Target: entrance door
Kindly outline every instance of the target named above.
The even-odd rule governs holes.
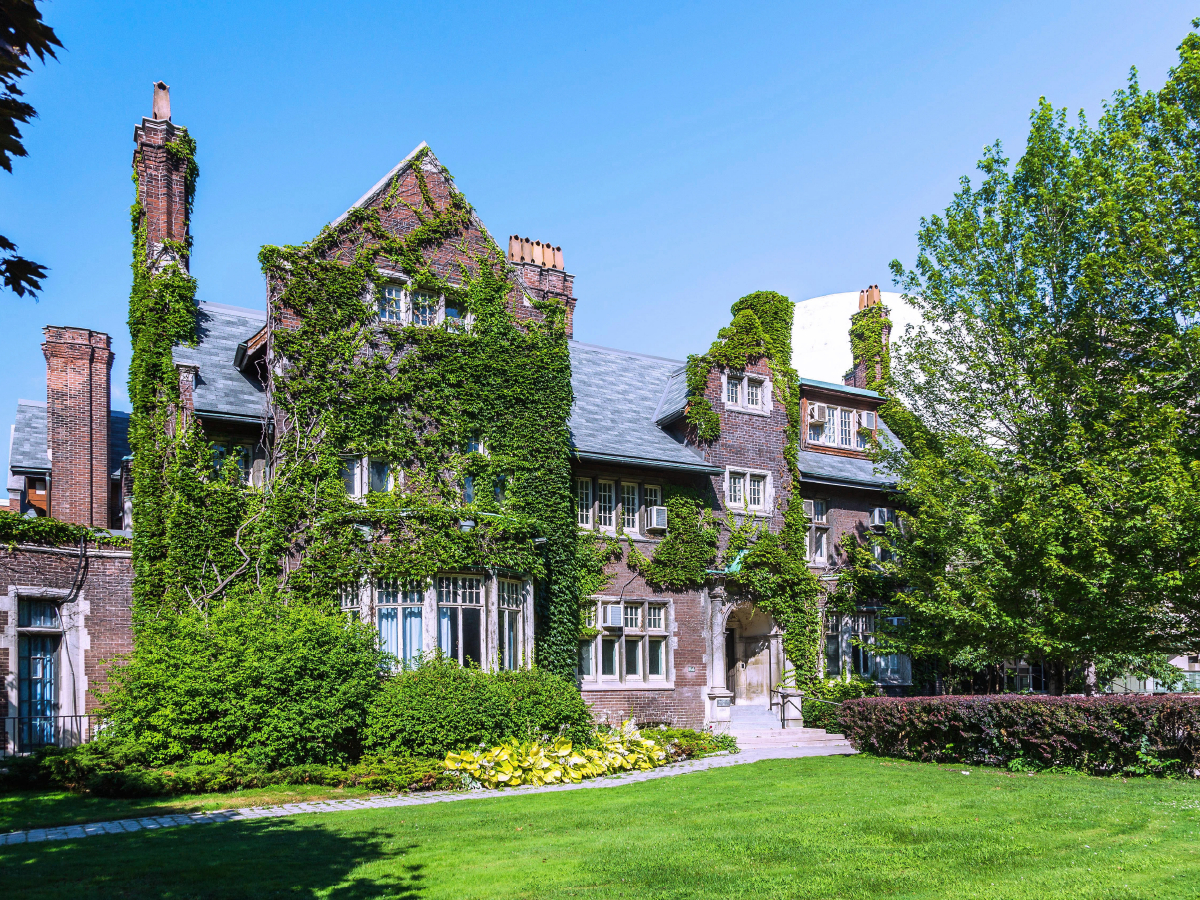
[[[57,693],[57,656],[59,637],[52,635],[20,635],[19,640],[18,692],[19,741],[22,751],[55,744],[56,721],[58,700]]]
[[[771,639],[774,623],[770,616],[756,609],[742,609],[730,615],[726,634],[727,688],[734,693],[734,705],[769,705],[771,700],[770,691],[777,673],[773,672]]]

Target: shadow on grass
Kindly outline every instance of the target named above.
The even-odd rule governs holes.
[[[417,843],[386,831],[342,831],[333,826],[285,819],[260,822],[185,826],[155,831],[8,847],[0,851],[0,878],[5,895],[33,900],[44,898],[228,898],[285,896],[295,898],[318,897],[333,900],[373,900],[377,898],[416,900],[423,895],[424,865],[410,861]]]

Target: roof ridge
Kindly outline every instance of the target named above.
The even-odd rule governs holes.
[[[423,149],[431,149],[423,139],[420,144],[390,170],[370,189],[333,221],[329,224],[335,226],[344,221],[352,210],[366,205],[378,195],[387,185],[390,180],[406,166],[410,164],[413,158]]]
[[[266,320],[267,316],[266,311],[226,304],[217,303],[210,301],[199,301],[197,305],[199,309],[212,309],[232,312],[241,314],[246,318],[250,318]]]
[[[22,399],[17,400],[18,405],[22,405],[45,408],[47,407],[47,401],[41,401]]]
[[[641,359],[646,359],[673,363],[680,367],[686,367],[686,361],[640,353],[635,351],[630,351],[598,345],[588,344],[580,341],[570,340],[567,344],[584,349],[591,350],[596,350],[619,354]]]

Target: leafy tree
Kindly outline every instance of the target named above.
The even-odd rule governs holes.
[[[52,29],[44,23],[34,0],[0,0],[0,167],[12,173],[12,157],[27,156],[19,127],[37,116],[34,108],[23,100],[18,81],[31,70],[29,63],[34,55],[44,63],[47,56],[57,59],[54,48],[62,46]],[[47,268],[17,254],[17,246],[9,239],[0,234],[0,282],[20,296],[39,293]]]
[[[1200,619],[1200,433],[1197,307],[1200,263],[1200,35],[1189,33],[1163,90],[1143,93],[1133,73],[1093,127],[1081,113],[1076,125],[1042,99],[1033,113],[1026,152],[1011,166],[998,143],[985,149],[977,188],[966,177],[945,214],[922,220],[915,268],[891,263],[897,281],[923,314],[923,326],[903,339],[893,359],[893,387],[934,437],[914,449],[880,451],[897,473],[907,512],[882,540],[881,560],[862,552],[843,593],[872,593],[906,622],[885,639],[897,650],[977,666],[1017,657],[1050,660],[1059,691],[1071,667],[1088,672],[1087,689],[1095,689],[1096,663],[1180,651],[1196,634]]]

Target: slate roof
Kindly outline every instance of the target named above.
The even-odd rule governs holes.
[[[47,423],[47,403],[22,399],[18,401],[17,412],[11,432],[10,457],[9,462],[10,472],[50,472],[51,464],[48,454]],[[109,411],[109,449],[110,475],[118,478],[122,460],[130,454],[128,439],[129,413],[121,411]]]
[[[895,485],[895,479],[884,473],[877,472],[875,463],[868,459],[847,457],[810,450],[800,450],[798,454],[798,465],[802,481],[821,483],[835,483],[877,489],[886,489]],[[880,421],[880,431],[884,442],[896,446],[900,445],[899,439]]]
[[[258,419],[264,414],[265,394],[257,381],[244,374],[233,364],[237,346],[260,330],[266,320],[265,312],[213,303],[202,302],[198,304],[197,321],[198,345],[194,347],[176,346],[173,355],[175,363],[197,365],[199,370],[194,397],[194,408],[202,415],[206,413],[235,418]]]
[[[9,468],[30,471],[50,471],[51,466],[48,454],[47,421],[47,403],[20,399],[11,433],[10,456]]]
[[[670,422],[683,414],[687,403],[686,367],[679,369],[670,376],[664,389],[655,416],[655,422],[659,424]]]
[[[706,462],[696,451],[676,440],[655,424],[665,387],[682,366],[683,362],[573,342],[569,343],[575,401],[569,423],[574,454],[583,459],[704,472],[721,471]]]

